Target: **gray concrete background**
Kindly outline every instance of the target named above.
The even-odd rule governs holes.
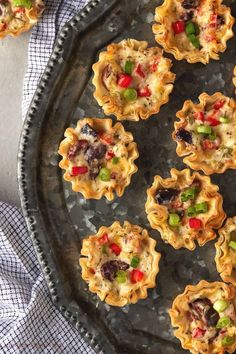
[[[11,38],[11,37],[0,40],[0,134],[0,201],[4,201],[15,205],[20,206],[17,182],[17,153],[20,134],[23,122],[21,112],[21,106],[23,87],[23,79],[27,64],[27,53],[29,37],[30,33],[26,33],[16,38]]]

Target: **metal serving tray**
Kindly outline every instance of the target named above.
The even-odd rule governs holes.
[[[163,243],[158,233],[150,229],[144,209],[146,198],[146,189],[151,185],[155,174],[167,177],[171,167],[183,168],[182,160],[175,153],[175,144],[171,138],[176,111],[180,109],[185,99],[196,99],[201,92],[213,93],[218,90],[229,96],[233,96],[232,72],[235,64],[236,46],[235,37],[228,42],[228,49],[221,56],[220,61],[211,61],[209,65],[189,64],[184,61],[178,62],[174,60],[173,70],[177,75],[174,90],[171,95],[169,103],[162,107],[160,113],[143,122],[124,122],[125,128],[133,133],[139,149],[138,171],[132,178],[131,185],[127,188],[123,197],[110,202],[104,200],[86,200],[71,190],[71,184],[63,182],[62,172],[58,167],[59,158],[57,151],[65,129],[69,126],[74,126],[79,117],[104,117],[92,94],[94,89],[91,83],[92,74],[91,65],[97,60],[99,51],[104,49],[108,43],[126,38],[133,38],[149,41],[150,45],[156,45],[151,29],[155,7],[160,4],[160,0],[94,0],[70,22],[64,26],[59,35],[52,55],[32,101],[23,129],[19,150],[18,176],[22,206],[32,240],[44,273],[53,301],[63,314],[83,335],[97,353],[114,354],[118,353],[167,354],[184,353],[178,341],[173,337],[168,311],[175,296],[181,292],[187,284],[196,284],[200,279],[213,280],[219,279],[214,262],[215,251],[213,242],[209,243],[193,252],[186,250],[175,251],[172,247]],[[137,303],[123,308],[114,308],[100,302],[96,296],[88,292],[86,283],[82,280],[78,261],[82,238],[97,231],[101,225],[109,225],[116,219],[122,221],[126,219],[131,222],[147,228],[152,236],[158,241],[158,249],[162,254],[156,288],[150,290],[148,298]],[[213,175],[212,180],[219,185],[225,201],[224,206],[228,216],[236,215],[236,171],[229,171],[221,175]],[[236,16],[236,6],[232,1],[233,12]]]

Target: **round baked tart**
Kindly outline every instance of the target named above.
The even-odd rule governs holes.
[[[123,227],[117,220],[109,227],[102,226],[96,235],[92,235],[83,240],[80,262],[82,270],[82,278],[88,283],[90,291],[97,294],[100,299],[110,305],[117,306],[124,306],[128,304],[135,303],[139,300],[147,297],[147,289],[155,287],[156,281],[156,276],[159,270],[159,262],[161,255],[155,251],[156,241],[148,236],[148,232],[137,225],[133,225],[126,221],[124,222]]]
[[[220,282],[215,282],[209,283],[203,280],[196,285],[190,285],[186,287],[184,293],[177,296],[173,303],[172,307],[169,312],[173,326],[178,328],[174,333],[176,337],[180,340],[183,348],[188,349],[191,353],[196,354],[202,353],[207,354],[214,354],[233,353],[236,348],[236,289],[231,285]]]
[[[23,32],[28,31],[38,20],[42,13],[44,9],[44,4],[42,0],[0,0],[0,39],[8,35],[17,36]]]
[[[159,47],[148,48],[148,43],[145,41],[139,41],[132,39],[128,39],[116,44],[114,43],[109,45],[106,52],[100,53],[98,62],[93,65],[94,76],[93,81],[95,88],[94,96],[98,103],[103,109],[106,115],[113,114],[120,120],[131,120],[136,121],[149,118],[153,114],[158,113],[161,105],[167,103],[169,99],[169,95],[173,88],[173,83],[176,75],[169,71],[172,65],[171,60],[163,57],[163,51]]]
[[[159,231],[164,242],[171,244],[176,249],[184,247],[192,251],[196,246],[195,242],[202,246],[207,242],[215,238],[216,234],[213,229],[218,229],[222,224],[225,218],[225,214],[222,207],[223,201],[222,196],[218,193],[219,187],[211,183],[210,177],[200,175],[199,173],[195,172],[191,175],[190,169],[185,169],[181,171],[175,169],[171,169],[170,173],[172,177],[164,179],[158,175],[154,177],[154,181],[151,187],[147,191],[147,201],[145,206],[148,219],[152,228]]]
[[[216,249],[216,255],[215,259],[218,272],[219,272],[221,277],[224,281],[229,282],[236,286],[236,215],[235,217],[227,219],[227,221],[223,228],[219,230],[220,236],[215,245]]]
[[[138,156],[137,146],[131,133],[125,131],[121,123],[116,123],[113,127],[111,119],[86,118],[79,120],[75,129],[71,128],[66,129],[65,134],[65,139],[61,142],[58,153],[63,157],[59,164],[61,168],[66,170],[63,177],[67,181],[71,181],[73,191],[77,192],[81,192],[86,199],[92,198],[99,199],[104,195],[109,200],[114,199],[114,192],[120,197],[124,194],[125,187],[130,184],[131,176],[137,171],[137,167],[133,162]]]
[[[175,130],[173,134],[173,138],[177,143],[176,153],[181,157],[186,156],[183,161],[190,167],[195,170],[201,170],[208,175],[214,173],[222,173],[229,169],[236,169],[236,102],[231,98],[226,97],[222,94],[218,92],[211,96],[203,92],[199,97],[199,105],[189,100],[185,101],[182,110],[178,111],[176,116],[181,120],[175,123]]]
[[[223,0],[165,0],[163,4],[156,8],[155,17],[156,22],[153,26],[153,31],[157,42],[162,45],[165,51],[171,53],[178,60],[186,59],[190,63],[202,62],[204,64],[208,63],[210,59],[219,59],[219,52],[225,52],[227,40],[233,36],[232,28],[234,21],[229,7],[221,4]]]

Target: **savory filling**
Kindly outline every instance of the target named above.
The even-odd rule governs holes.
[[[192,338],[196,340],[203,341],[204,343],[220,345],[221,346],[227,346],[231,345],[235,342],[236,338],[235,331],[236,320],[235,307],[233,302],[226,300],[222,297],[223,298],[216,298],[213,302],[208,298],[198,298],[188,304],[189,306],[188,318],[190,319],[190,329]]]
[[[123,106],[132,103],[132,106],[137,107],[145,107],[147,108],[159,101],[163,93],[163,80],[168,68],[166,59],[162,57],[160,50],[147,49],[141,52],[132,50],[128,48],[119,49],[116,55],[116,59],[106,65],[102,73],[102,83],[119,105]]]
[[[203,46],[205,51],[210,43],[220,43],[222,35],[222,30],[225,29],[225,20],[224,15],[218,12],[218,6],[215,1],[187,0],[174,2],[176,6],[175,11],[175,21],[172,22],[172,32],[174,35],[174,39],[180,49],[189,51],[195,49],[200,50]]]
[[[78,140],[72,145],[70,147],[67,153],[67,158],[71,161],[69,172],[71,176],[78,176],[82,180],[95,180],[104,182],[117,181],[121,180],[123,178],[124,170],[124,163],[128,157],[128,152],[126,146],[121,140],[119,135],[102,131],[95,131],[87,122],[81,129],[78,135]]]
[[[180,233],[184,235],[187,229],[191,229],[200,230],[203,226],[204,214],[208,212],[209,207],[207,202],[202,199],[201,194],[201,182],[196,178],[191,185],[183,189],[175,189],[171,188],[167,189],[159,189],[157,190],[155,198],[159,205],[164,205],[168,210],[168,222],[169,226]]]
[[[203,151],[207,161],[209,159],[214,164],[223,165],[225,161],[232,161],[233,151],[236,145],[235,126],[234,128],[235,123],[236,113],[227,103],[225,99],[221,99],[211,104],[206,104],[203,110],[191,109],[189,111],[182,127],[177,130],[175,134],[176,139],[184,142],[187,149],[191,151]]]
[[[148,251],[145,247],[145,241],[140,240],[138,234],[132,231],[128,232],[125,230],[116,229],[105,233],[95,241],[96,243],[96,254],[90,264],[93,267],[89,269],[94,278],[95,283],[107,290],[116,287],[119,291],[120,295],[124,294],[128,291],[127,285],[134,284],[142,281],[151,270],[151,266],[149,258],[150,256]]]

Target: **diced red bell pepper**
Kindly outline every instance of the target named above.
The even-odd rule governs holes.
[[[200,111],[199,112],[195,112],[194,114],[194,118],[197,120],[201,120],[199,121],[204,122],[204,112]]]
[[[113,151],[107,151],[105,156],[106,160],[111,160],[115,155]]]
[[[105,233],[98,239],[98,241],[100,244],[104,244],[108,243],[109,239],[108,235],[109,234]]]
[[[210,17],[209,26],[209,27],[213,28],[217,26],[217,17],[218,17],[216,13],[212,13]]]
[[[195,338],[199,338],[203,337],[206,331],[207,330],[202,329],[198,327],[196,328],[194,328],[192,332],[192,337]]]
[[[133,284],[138,282],[142,280],[144,276],[144,273],[138,269],[133,269],[130,274],[130,279],[132,284],[133,282]]]
[[[172,22],[172,27],[174,31],[175,34],[179,34],[185,31],[185,22],[181,20],[179,20],[177,21],[173,23]]]
[[[160,61],[160,58],[159,57],[157,58],[153,61],[154,62],[150,64],[149,69],[150,72],[156,72],[158,66]]]
[[[190,228],[195,229],[200,229],[202,226],[202,221],[200,219],[196,218],[190,218],[189,220],[189,224]]]
[[[219,147],[220,143],[220,142],[216,140],[214,141],[213,141],[209,139],[204,139],[206,140],[203,140],[201,144],[202,144],[202,148],[205,150],[209,150],[216,149]]]
[[[117,175],[117,173],[113,172],[111,172],[111,179],[116,179]]]
[[[93,268],[89,268],[91,274],[95,274],[95,270]]]
[[[73,166],[72,168],[71,175],[74,176],[85,174],[88,172],[88,167],[86,166]]]
[[[152,93],[151,92],[151,91],[147,85],[146,87],[138,89],[138,96],[141,97],[150,97]]]
[[[140,77],[145,78],[146,75],[145,74],[141,66],[141,64],[138,64],[136,68],[135,69],[135,73],[139,75]]]
[[[113,252],[118,256],[121,252],[122,251],[121,247],[117,244],[115,243],[113,243],[109,246],[112,251]]]
[[[214,109],[217,110],[218,110],[224,106],[225,102],[222,98],[221,100],[216,101],[214,105],[213,106]]]
[[[117,82],[120,87],[124,88],[128,88],[132,81],[132,76],[128,74],[120,74],[118,78],[118,82]]]
[[[113,136],[111,134],[104,132],[102,133],[100,133],[99,136],[100,139],[103,144],[107,145],[111,145],[113,142]]]
[[[216,126],[222,123],[219,121],[219,120],[212,116],[208,116],[206,119],[210,124],[210,126]]]

